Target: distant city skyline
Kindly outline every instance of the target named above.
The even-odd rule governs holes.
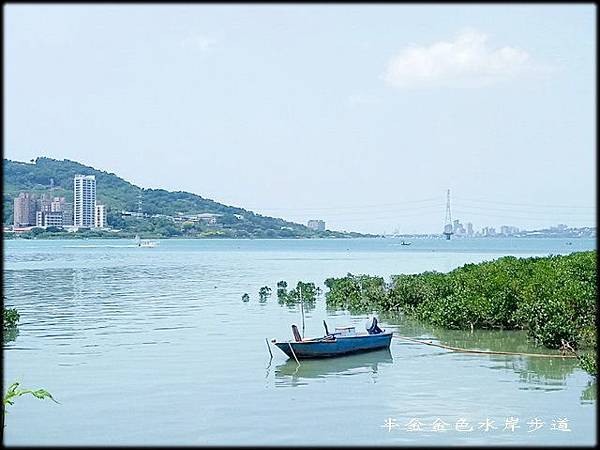
[[[476,238],[529,238],[533,237],[537,238],[541,237],[564,238],[596,238],[597,226],[587,227],[571,227],[566,224],[557,224],[553,226],[533,229],[522,229],[509,225],[502,225],[498,231],[495,227],[484,226],[478,231],[473,230],[471,223],[467,223],[467,230],[462,229],[451,234],[451,239]],[[397,230],[391,233],[383,233],[384,236],[393,238],[402,237],[429,238],[443,238],[449,241],[447,233],[401,233]]]
[[[327,228],[378,234],[398,228],[403,233],[439,233],[443,232],[446,189],[452,190],[452,218],[481,227],[515,226],[522,229],[546,228],[561,223],[576,227],[596,225],[595,100],[596,9],[594,5],[301,5],[71,5],[13,4],[5,6],[5,114],[4,157],[25,162],[39,156],[73,160],[113,173],[141,187],[188,191],[226,204],[304,224],[313,219],[326,221]]]

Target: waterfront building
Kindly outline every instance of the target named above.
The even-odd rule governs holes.
[[[95,227],[100,228],[106,228],[107,226],[106,210],[105,205],[96,205],[95,212]]]
[[[91,175],[76,175],[74,178],[74,199],[73,218],[74,226],[86,228],[92,228],[95,224],[96,202],[96,183],[95,176]]]
[[[473,224],[469,222],[468,224],[467,222],[467,236],[472,237],[474,234]]]
[[[457,236],[464,236],[466,232],[463,226],[457,218],[453,222],[452,226],[453,234]]]
[[[36,200],[34,195],[27,192],[22,192],[14,200],[13,221],[14,227],[24,227],[34,225],[36,220]]]
[[[192,216],[184,216],[186,219],[196,223],[202,222],[211,225],[216,225],[221,214],[209,213],[200,213]]]
[[[43,193],[39,199],[38,198],[36,212],[38,211],[47,212],[51,212],[51,208],[52,202],[50,195],[49,196],[47,193]]]
[[[66,200],[64,197],[54,197],[51,202],[50,205],[50,211],[53,212],[58,212],[65,211],[67,205]]]
[[[519,232],[519,228],[513,226],[509,226],[503,225],[505,226],[501,226],[500,230],[500,234],[507,236],[511,236],[516,234]]]
[[[64,223],[64,213],[61,211],[50,212],[40,211],[36,211],[36,227],[63,227]]]
[[[62,212],[48,212],[50,213],[45,213],[44,222],[44,226],[49,227],[53,226],[58,227],[62,227],[64,223],[64,213]]]
[[[482,230],[483,237],[484,236],[488,237],[491,236],[496,236],[496,232],[494,227],[484,227]]]
[[[73,206],[70,202],[65,204],[65,209],[62,211],[63,215],[63,221],[64,225],[72,225],[74,224],[73,217]]]
[[[44,225],[43,226],[44,213],[41,211],[36,211],[36,215],[35,226],[38,227],[43,227]]]
[[[65,197],[54,197],[50,204],[50,212],[62,212],[63,221],[63,225],[73,225],[73,208],[71,204],[66,201]]]
[[[309,220],[307,223],[308,228],[310,228],[317,231],[325,231],[325,222],[322,220]]]

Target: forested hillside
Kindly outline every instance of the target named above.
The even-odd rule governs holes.
[[[185,192],[171,192],[160,189],[145,189],[134,185],[114,174],[89,167],[74,161],[40,157],[30,163],[25,163],[4,159],[4,181],[3,216],[4,224],[11,224],[13,219],[13,199],[22,191],[41,193],[52,191],[52,196],[64,196],[68,202],[73,202],[73,177],[78,174],[95,175],[97,186],[97,203],[107,205],[109,226],[126,231],[135,232],[167,237],[176,236],[202,237],[207,236],[234,237],[279,238],[314,237],[358,237],[362,234],[327,231],[315,231],[303,225],[275,218],[260,215],[242,208],[224,205],[196,194]],[[220,214],[217,224],[193,223],[177,223],[164,217],[122,217],[121,211],[136,211],[141,197],[143,213],[149,216],[159,214],[167,216],[188,215],[204,213]]]

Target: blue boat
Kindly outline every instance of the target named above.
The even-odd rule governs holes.
[[[294,337],[294,341],[279,342],[272,340],[274,344],[290,358],[300,359],[315,358],[324,358],[340,356],[356,353],[389,348],[393,333],[380,329],[377,324],[377,319],[374,317],[366,333],[355,333],[355,327],[344,327],[336,328],[333,333],[329,333],[327,326],[324,320],[326,335],[322,337],[316,338],[303,339],[298,331],[296,325],[292,325],[292,330]]]

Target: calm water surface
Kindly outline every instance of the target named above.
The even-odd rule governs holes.
[[[329,360],[303,362],[300,367],[274,347],[271,361],[265,338],[290,339],[290,323],[300,323],[299,310],[278,305],[275,296],[260,304],[257,289],[284,279],[292,286],[299,280],[322,283],[326,277],[360,273],[386,276],[430,270],[447,271],[466,263],[490,260],[505,255],[527,256],[565,253],[596,248],[595,240],[531,239],[413,240],[412,246],[400,246],[396,239],[360,239],[356,240],[164,240],[155,248],[138,248],[127,240],[4,241],[4,291],[9,305],[18,307],[21,317],[18,334],[4,345],[4,386],[18,379],[24,387],[48,389],[61,404],[21,396],[11,408],[6,420],[5,443],[9,445],[262,445],[372,445],[479,445],[483,444],[592,445],[596,435],[596,383],[571,360],[494,355],[467,355],[394,339],[389,350]],[[472,333],[439,329],[400,317],[379,315],[383,326],[405,335],[463,347],[515,351],[544,352],[527,342],[524,332],[478,331]],[[322,297],[306,317],[306,335],[323,335],[322,320],[326,319],[330,327],[354,324],[361,330],[367,316],[327,310]],[[571,432],[552,430],[552,421],[565,418]],[[514,431],[503,430],[507,417],[520,419]],[[405,425],[412,420],[422,423],[421,431],[409,432]],[[457,431],[454,426],[463,418],[474,431]],[[430,427],[439,418],[448,430],[434,433]],[[529,422],[537,417],[544,425],[531,433]],[[478,426],[487,419],[495,421],[487,433]],[[241,294],[249,292],[251,301],[243,304]],[[397,426],[383,427],[388,418]]]

